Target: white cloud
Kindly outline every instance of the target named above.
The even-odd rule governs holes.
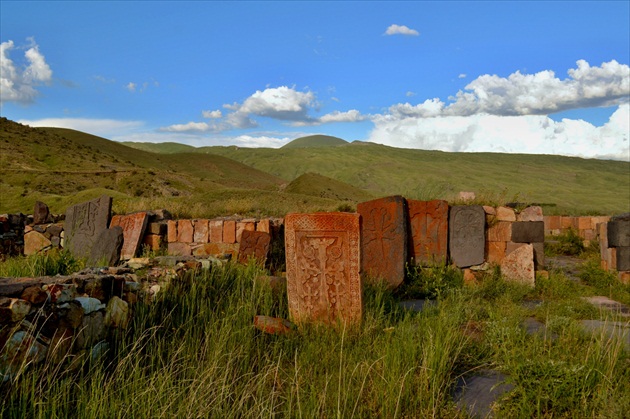
[[[600,67],[591,67],[585,60],[578,60],[576,69],[568,70],[569,78],[562,80],[556,77],[553,71],[547,70],[532,74],[523,74],[518,71],[505,78],[494,75],[482,75],[467,85],[464,91],[459,91],[455,97],[448,98],[454,102],[445,108],[445,115],[461,116],[485,113],[496,115],[545,115],[570,109],[619,105],[629,101],[630,91],[630,67],[613,60],[602,64]]]
[[[244,114],[268,117],[281,120],[292,121],[308,120],[307,112],[311,108],[316,105],[314,93],[309,91],[305,92],[301,92],[286,86],[281,86],[277,88],[268,88],[262,91],[256,91],[253,95],[246,99],[240,107],[236,111]]]
[[[128,141],[135,142],[149,142],[154,143],[173,142],[198,147],[223,145],[221,146],[235,145],[244,147],[259,148],[257,147],[279,148],[293,139],[308,134],[293,134],[290,136],[286,136],[276,133],[275,134],[263,133],[248,135],[233,136],[198,134],[171,132],[159,131],[161,132],[142,132],[119,135],[111,138],[113,141],[124,142]]]
[[[230,140],[230,144],[251,148],[258,148],[262,147],[269,148],[279,148],[287,143],[292,140],[287,137],[278,138],[276,137],[262,136],[258,136],[240,135],[242,136],[235,137]]]
[[[221,110],[216,110],[212,111],[206,110],[207,111],[202,111],[202,115],[204,118],[213,119],[218,119],[222,117],[223,116]]]
[[[543,115],[506,116],[482,114],[467,116],[450,116],[394,118],[390,115],[381,115],[374,118],[375,127],[367,140],[396,147],[461,152],[493,152],[547,154],[556,154],[592,158],[608,158],[624,160],[630,160],[630,105],[622,103],[603,127],[596,127],[586,121],[564,119],[559,123]]]
[[[407,97],[412,97],[417,95],[418,94],[412,91],[407,91],[406,94]]]
[[[189,122],[185,124],[176,124],[165,127],[160,128],[159,130],[165,132],[206,132],[211,130],[212,128],[210,125],[204,122]]]
[[[143,121],[131,121],[107,119],[71,118],[46,118],[48,119],[30,120],[18,120],[19,123],[28,125],[32,127],[47,127],[68,128],[107,138],[129,132],[144,127]]]
[[[463,73],[460,73],[458,76],[459,79],[462,79],[467,77],[467,74]]]
[[[389,36],[394,35],[418,36],[419,32],[404,25],[391,24],[387,29],[384,34]]]
[[[25,59],[28,63],[22,72],[9,57],[9,52],[16,47],[12,40],[0,44],[0,103],[11,102],[32,103],[38,95],[36,88],[42,84],[49,83],[52,79],[52,71],[45,60],[33,38],[28,38],[32,45],[24,54]]]
[[[129,91],[131,92],[135,92],[137,87],[136,83],[130,82],[124,87]]]
[[[437,98],[432,99],[428,99],[424,102],[415,106],[408,103],[392,105],[389,109],[391,117],[397,119],[401,119],[409,117],[432,117],[440,115],[444,108],[445,104]]]
[[[355,109],[343,112],[337,111],[324,115],[319,119],[319,123],[346,122],[357,122],[365,120],[366,118],[365,116],[361,115],[359,111]]]

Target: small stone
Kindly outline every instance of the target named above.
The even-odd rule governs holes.
[[[514,209],[507,207],[503,206],[496,208],[496,219],[499,221],[507,221],[512,222],[516,221],[516,215]]]
[[[36,201],[34,206],[33,217],[33,224],[37,225],[38,224],[46,224],[49,220],[50,214],[48,206],[44,203],[40,201]]]
[[[29,302],[34,305],[39,305],[44,303],[48,299],[48,295],[41,287],[37,286],[26,287],[22,293],[20,298]]]
[[[129,310],[128,303],[124,301],[118,297],[114,296],[110,300],[107,305],[105,318],[104,321],[105,325],[112,328],[120,328],[125,329],[128,324],[130,316]]]
[[[88,315],[95,311],[97,311],[105,308],[107,306],[99,300],[95,298],[87,297],[76,297],[75,301],[79,302],[83,309],[85,315]]]
[[[544,221],[543,212],[542,207],[538,206],[531,206],[524,209],[518,214],[517,221]]]
[[[129,267],[133,269],[141,269],[146,267],[150,265],[152,261],[148,258],[132,258],[127,261],[126,265]]]
[[[31,308],[31,304],[27,301],[22,299],[1,297],[0,300],[0,324],[12,323],[21,321],[29,312]]]
[[[284,335],[289,333],[293,331],[296,327],[292,323],[287,320],[280,318],[276,318],[265,316],[257,315],[254,319],[254,326],[259,330],[263,331],[264,333],[278,335]]]
[[[36,340],[30,333],[23,331],[16,331],[8,340],[0,353],[0,375],[4,375],[3,381],[17,372],[27,364],[34,363],[38,363],[42,361],[46,358],[47,348]]]
[[[42,287],[48,294],[50,296],[51,302],[56,303],[61,303],[68,302],[74,300],[77,295],[76,285],[72,284],[54,284],[52,285],[45,285]]]
[[[57,313],[60,319],[61,319],[61,323],[65,325],[69,328],[75,329],[79,327],[83,320],[84,315],[84,311],[82,306],[80,302],[76,301],[71,301],[57,306]]]

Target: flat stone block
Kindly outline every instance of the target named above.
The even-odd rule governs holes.
[[[485,213],[482,206],[475,205],[470,206],[455,206],[451,207],[449,215],[449,251],[451,259],[459,268],[477,265],[484,263],[485,244]]]
[[[592,219],[591,217],[577,217],[578,223],[577,227],[579,231],[580,230],[592,229],[593,228]]]
[[[527,243],[544,242],[544,222],[516,222],[512,224],[512,236],[511,241],[519,243]]]
[[[143,245],[144,245],[148,246],[151,250],[155,251],[159,250],[162,246],[162,240],[163,240],[161,235],[153,234],[146,234],[143,239]]]
[[[313,214],[288,214],[285,219],[285,236],[287,287],[290,316],[296,323],[315,322],[334,325],[340,322],[348,324],[357,324],[361,322],[363,309],[362,304],[362,287],[360,273],[360,215],[347,213],[315,213]]]
[[[525,244],[507,255],[506,256],[501,264],[501,273],[506,279],[515,281],[526,284],[531,286],[535,286],[535,277],[534,254],[533,246],[530,244]]]
[[[544,221],[543,212],[542,207],[538,206],[529,206],[520,212],[517,217],[517,221]]]
[[[446,262],[448,255],[448,219],[449,207],[446,201],[439,200],[427,201],[407,200],[407,206],[410,235],[409,240],[409,256],[412,261],[417,264],[429,264]]]
[[[215,243],[219,243],[223,242],[223,235],[224,225],[223,220],[210,220],[208,224],[209,230],[209,242]]]
[[[491,263],[500,264],[504,258],[506,253],[506,242],[492,242],[488,241],[486,244],[486,258],[487,262]]]
[[[207,219],[198,219],[193,221],[194,228],[193,241],[196,243],[207,243],[209,238],[209,225]]]
[[[270,224],[270,220],[268,219],[265,219],[258,221],[256,225],[256,231],[259,231],[269,233],[271,232]]]
[[[558,230],[562,228],[561,221],[562,216],[545,216],[544,215],[543,220],[545,224],[545,230]]]
[[[155,223],[149,223],[147,228],[146,231],[147,234],[162,235],[163,236],[167,234],[167,224],[154,222]]]
[[[167,241],[170,243],[177,242],[178,239],[177,222],[176,220],[168,220],[167,223]]]
[[[221,240],[225,243],[236,243],[236,222],[231,220],[227,220],[223,222],[223,240]]]
[[[489,226],[486,232],[487,236],[486,240],[490,242],[506,242],[511,241],[512,233],[512,222],[502,221],[498,221],[493,225]]]
[[[373,281],[383,280],[391,288],[395,288],[403,282],[404,278],[408,247],[407,235],[406,202],[402,196],[392,196],[358,204],[357,211],[361,216],[361,231],[362,271]]]
[[[240,222],[236,222],[236,242],[240,243],[243,231],[255,231],[255,222],[253,221],[238,221]]]
[[[192,220],[177,220],[177,230],[178,232],[177,241],[181,243],[192,243],[194,240],[194,228]]]

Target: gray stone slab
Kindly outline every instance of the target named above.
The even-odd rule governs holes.
[[[512,242],[519,243],[540,243],[544,242],[544,222],[541,221],[537,222],[516,222],[512,223]]]
[[[112,202],[112,198],[107,196],[102,197],[86,202],[69,207],[66,212],[64,227],[65,247],[76,257],[85,258],[90,257],[92,248],[98,237],[101,232],[108,229],[111,211]]]
[[[93,265],[106,266],[115,266],[120,259],[122,245],[124,238],[122,226],[115,226],[101,232],[92,248],[88,262]]]
[[[599,308],[607,310],[624,317],[630,317],[630,307],[622,303],[616,301],[604,296],[592,296],[590,297],[583,297],[583,299]]]
[[[476,265],[481,265],[484,261],[485,239],[485,212],[482,206],[476,205],[469,206],[455,206],[451,207],[449,215],[449,251],[451,259],[456,265],[461,268]]]
[[[619,219],[615,219],[608,222],[607,226],[608,244],[609,247],[630,247],[630,220]]]
[[[398,304],[405,309],[420,312],[424,309],[429,308],[435,306],[436,302],[435,300],[421,299],[413,300],[402,301]]]
[[[458,408],[467,412],[471,417],[480,418],[494,417],[492,406],[503,394],[510,391],[514,388],[513,384],[507,382],[507,376],[495,370],[487,370],[473,376],[459,379],[455,390],[454,399]]]
[[[584,331],[591,333],[605,333],[609,339],[615,336],[623,341],[624,346],[628,350],[630,350],[630,322],[610,322],[598,320],[582,320],[580,323]]]
[[[617,247],[616,252],[617,250],[617,268],[616,266],[617,271],[630,271],[630,247]]]

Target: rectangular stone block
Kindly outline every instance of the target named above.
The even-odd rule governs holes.
[[[362,271],[371,281],[383,281],[391,288],[395,288],[401,284],[404,279],[408,247],[407,235],[406,200],[400,196],[392,196],[358,204],[357,211],[361,217],[361,235]]]
[[[518,243],[527,243],[544,242],[544,222],[516,222],[512,224],[512,241]]]
[[[599,240],[600,258],[602,261],[607,259],[606,253],[608,248],[607,227],[607,222],[602,222],[597,225],[598,236]]]
[[[223,220],[209,220],[209,242],[214,243],[219,243],[223,242],[223,231],[224,229]]]
[[[177,237],[177,241],[181,243],[192,243],[194,238],[194,229],[193,225],[192,220],[177,220],[177,230],[178,234]]]
[[[504,258],[506,253],[506,242],[500,242],[496,241],[494,242],[486,241],[486,262],[491,263],[500,264]]]
[[[149,223],[147,228],[146,230],[146,234],[150,234],[161,235],[163,236],[167,234],[167,224],[163,223]]]
[[[145,211],[133,214],[125,215],[117,215],[112,218],[110,227],[119,226],[123,229],[123,243],[120,256],[120,259],[127,260],[135,257],[140,248],[148,222],[149,217]]]
[[[534,254],[533,246],[530,244],[523,244],[506,256],[501,264],[501,273],[506,279],[526,284],[533,287],[535,284],[535,277]]]
[[[616,256],[617,262],[616,267],[617,271],[630,271],[630,247],[622,247],[616,247]]]
[[[482,206],[475,205],[469,206],[455,206],[451,207],[449,215],[449,251],[451,260],[460,268],[482,264],[484,262],[485,244],[485,213]]]
[[[571,228],[577,229],[577,224],[576,217],[563,216],[561,219],[561,229],[566,230],[570,229]]]
[[[175,220],[168,220],[167,223],[167,242],[171,243],[173,242],[177,242],[178,236],[177,225],[177,221]]]
[[[239,245],[236,243],[227,244],[229,243],[215,242],[217,243],[209,243],[197,245],[192,248],[192,252],[194,256],[206,256],[210,255],[215,256],[220,256],[226,254],[230,254],[233,260],[235,260],[238,253],[238,249]]]
[[[251,231],[255,231],[255,222],[253,221],[238,221],[240,222],[236,222],[236,242],[240,243],[242,234],[244,230]]]
[[[448,255],[448,215],[449,207],[447,201],[439,200],[427,201],[407,200],[407,205],[409,228],[410,233],[409,242],[409,257],[415,264],[424,264],[441,263],[446,262]]]
[[[223,222],[223,242],[228,244],[232,243],[236,243],[236,222],[231,220],[227,220]]]
[[[512,222],[502,221],[498,221],[493,225],[489,226],[486,233],[488,242],[506,242],[511,241],[512,231]]]
[[[557,230],[561,229],[561,216],[544,216],[545,230]]]
[[[64,230],[65,248],[69,250],[75,257],[86,258],[91,255],[91,250],[97,238],[103,231],[108,229],[110,218],[112,202],[112,198],[108,196],[101,196],[101,197],[90,201],[71,206],[67,210],[65,215]]]
[[[163,241],[163,236],[156,234],[146,234],[143,239],[143,245],[147,246],[150,250],[155,251],[157,251],[161,249]]]
[[[360,324],[362,317],[362,287],[360,273],[360,214],[342,213],[316,213],[314,214],[288,214],[285,219],[285,237],[287,288],[290,316],[295,323],[315,322],[334,325],[340,322],[346,324]]]
[[[607,232],[608,236],[608,242],[610,247],[630,247],[630,220],[617,220],[613,217],[608,223],[608,228]]]
[[[538,206],[529,206],[521,211],[518,215],[516,221],[544,221],[544,219],[542,207]]]
[[[192,254],[191,247],[188,243],[176,242],[172,243],[168,243],[168,253],[169,255],[178,256],[188,256]]]
[[[269,253],[271,241],[271,237],[268,233],[264,232],[244,230],[242,233],[239,249],[238,262],[246,265],[251,258],[256,259],[258,263],[264,265],[267,259]]]
[[[259,231],[269,233],[271,232],[270,224],[270,220],[268,219],[262,219],[257,222],[256,227],[256,231]]]
[[[193,221],[194,227],[193,241],[196,243],[207,243],[209,235],[209,227],[207,219],[198,219]]]

